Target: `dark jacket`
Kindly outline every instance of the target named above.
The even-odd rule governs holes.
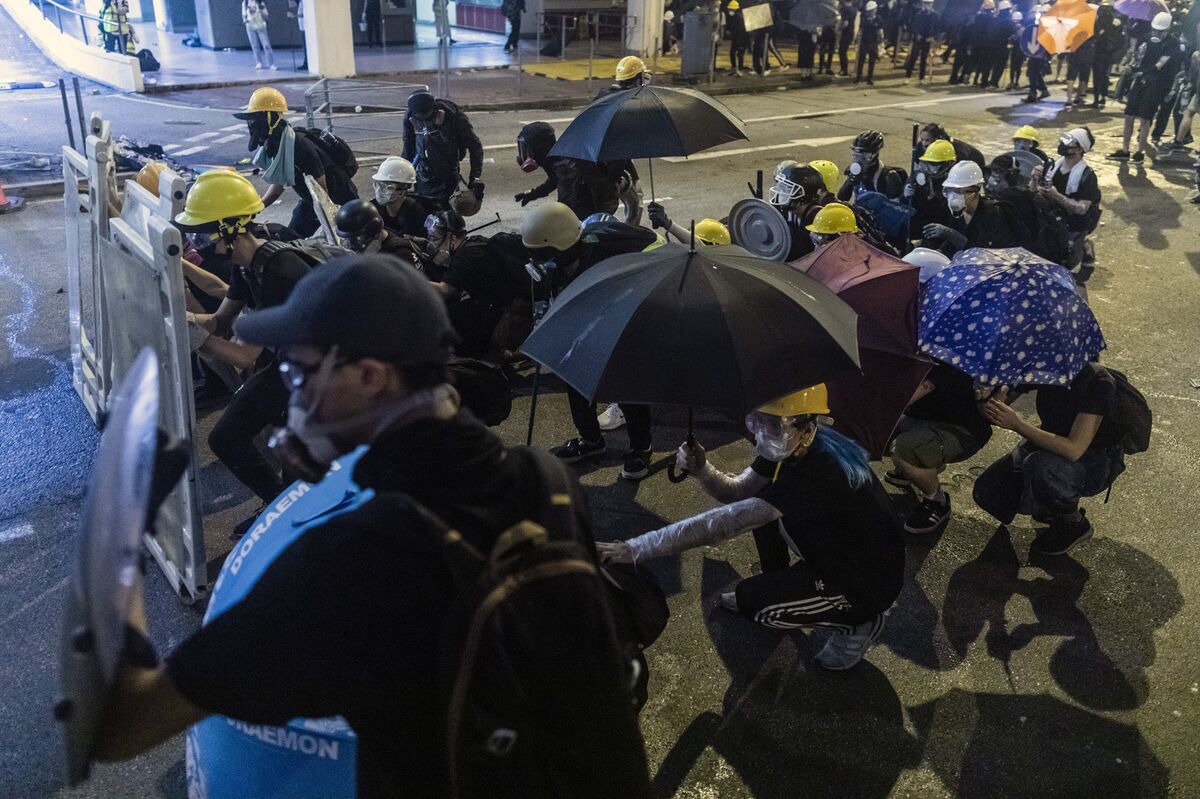
[[[456,146],[458,160],[470,155],[470,170],[468,174],[468,183],[482,175],[483,151],[482,145],[465,112],[461,111],[454,102],[438,98],[435,103],[436,110],[443,112],[445,117],[440,129]],[[403,123],[403,140],[402,157],[415,164],[419,157],[416,144],[416,133],[410,116],[406,113]]]
[[[968,241],[963,249],[976,247],[989,248],[1004,248],[1021,246],[1022,243],[1010,224],[1008,218],[994,200],[982,196],[975,213],[968,224],[964,225],[962,216],[955,220],[955,227],[966,235]]]

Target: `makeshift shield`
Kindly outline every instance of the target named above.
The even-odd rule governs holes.
[[[333,202],[326,191],[309,175],[305,175],[304,179],[313,199],[313,204],[319,223],[321,231],[328,243],[337,246],[344,246],[338,234],[335,220],[340,206]]]
[[[152,349],[143,349],[111,398],[107,418],[82,509],[73,563],[69,573],[60,658],[62,698],[55,707],[55,715],[63,724],[67,780],[74,785],[86,778],[90,767],[97,728],[125,646],[127,625],[145,632],[140,606],[142,589],[141,536],[147,525],[154,485],[159,407],[158,367]]]
[[[1018,168],[1023,179],[1028,180],[1031,176],[1032,172],[1035,167],[1043,165],[1042,159],[1033,153],[1028,151],[1014,150],[1000,154],[1006,157],[1011,156]]]
[[[792,230],[786,219],[774,206],[760,199],[749,198],[740,201],[733,206],[728,217],[728,225],[733,243],[762,258],[782,262],[787,258],[792,246]]]

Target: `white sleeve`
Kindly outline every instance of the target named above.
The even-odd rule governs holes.
[[[755,528],[781,518],[781,512],[771,504],[759,498],[749,498],[716,508],[626,541],[632,550],[634,563],[641,559],[669,555],[699,546],[716,544],[734,537],[744,531]]]
[[[709,495],[719,501],[726,503],[734,502],[754,496],[771,481],[748,467],[736,477],[731,474],[720,471],[706,461],[702,471],[695,475]]]

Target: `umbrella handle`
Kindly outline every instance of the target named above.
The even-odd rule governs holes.
[[[690,474],[689,470],[683,469],[677,470],[675,461],[673,459],[668,465],[668,478],[671,483],[680,483],[687,479]],[[692,410],[689,406],[688,419],[689,431],[687,437],[687,443],[689,448],[694,447],[695,443],[694,433],[692,431]]]

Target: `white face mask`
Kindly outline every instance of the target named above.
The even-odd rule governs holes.
[[[925,186],[927,182],[927,175],[923,172],[917,172],[915,175],[915,181],[917,185],[921,186]]]
[[[799,431],[790,431],[781,436],[776,436],[760,430],[755,435],[755,448],[758,455],[773,462],[781,462],[787,459],[799,446]]]
[[[965,195],[956,193],[946,195],[946,200],[948,208],[953,215],[957,217],[963,215],[966,210],[966,199]]]
[[[381,205],[387,205],[402,199],[405,193],[391,184],[386,183],[376,182],[374,186],[374,197],[377,203]]]

